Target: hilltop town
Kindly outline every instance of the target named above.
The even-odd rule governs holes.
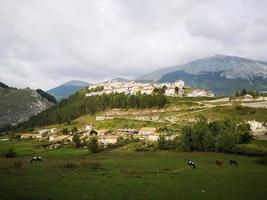
[[[215,95],[210,91],[209,91],[202,89],[192,89],[188,86],[186,86],[184,81],[182,80],[177,80],[173,83],[141,83],[133,81],[123,81],[111,80],[113,81],[108,81],[101,83],[88,87],[88,92],[87,90],[86,96],[92,96],[105,94],[118,93],[122,93],[134,95],[138,93],[143,94],[152,94],[152,93],[157,91],[157,89],[162,89],[165,91],[163,92],[165,96],[180,97],[188,96],[189,97],[212,97]]]

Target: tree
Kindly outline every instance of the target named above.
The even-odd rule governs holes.
[[[92,136],[96,136],[98,134],[97,131],[93,130],[91,130],[89,134]]]
[[[243,88],[241,92],[242,97],[243,96],[247,94],[247,92],[245,88]]]
[[[80,137],[78,133],[74,133],[73,136],[73,145],[78,148],[79,146],[80,148],[81,144]]]
[[[77,132],[78,130],[78,128],[77,127],[73,127],[71,131],[72,131],[73,134]]]
[[[178,94],[179,93],[179,89],[176,85],[175,90],[175,94]]]
[[[98,145],[98,141],[96,137],[92,137],[92,139],[91,137],[88,143],[88,148],[91,153],[96,153],[100,151],[98,150],[100,150]]]
[[[67,135],[69,131],[68,128],[64,128],[60,131],[65,135]]]

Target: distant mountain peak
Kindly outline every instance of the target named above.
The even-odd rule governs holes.
[[[72,80],[70,81],[69,81],[60,85],[60,86],[53,88],[47,91],[47,93],[51,94],[53,96],[59,101],[63,99],[67,98],[71,95],[75,93],[81,89],[82,89],[91,85],[93,84],[83,81],[76,80]]]
[[[137,79],[137,81],[141,82],[155,82],[174,81],[177,79],[186,79],[189,81],[194,78],[194,86],[200,85],[204,85],[211,88],[216,87],[210,83],[211,79],[215,81],[222,92],[230,89],[228,88],[224,88],[227,80],[239,80],[238,90],[241,87],[247,87],[253,89],[266,90],[267,86],[267,63],[261,61],[235,56],[224,55],[218,54],[213,55],[213,56],[200,59],[189,62],[185,64],[172,67],[164,68],[155,71],[149,74],[144,76]],[[205,85],[204,82],[208,83]],[[206,74],[208,76],[203,76]]]
[[[92,84],[89,83],[84,81],[76,80],[71,80],[69,81],[64,83],[60,86],[64,85],[67,86],[67,85],[78,86],[88,86]]]

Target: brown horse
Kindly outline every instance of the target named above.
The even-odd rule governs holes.
[[[223,167],[224,164],[222,160],[218,160],[218,159],[215,161],[216,167],[224,168]]]

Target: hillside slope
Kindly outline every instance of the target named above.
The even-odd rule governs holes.
[[[32,116],[36,115],[41,112],[53,106],[54,104],[41,96],[37,91],[28,88],[26,89],[18,89],[7,87],[0,87],[0,126],[4,125],[5,124],[11,124],[9,123],[16,124],[25,121],[26,121]]]
[[[50,94],[53,96],[59,101],[63,99],[68,98],[68,97],[81,89],[91,85],[93,84],[82,81],[73,80],[65,83],[57,87],[51,89],[46,92]]]

